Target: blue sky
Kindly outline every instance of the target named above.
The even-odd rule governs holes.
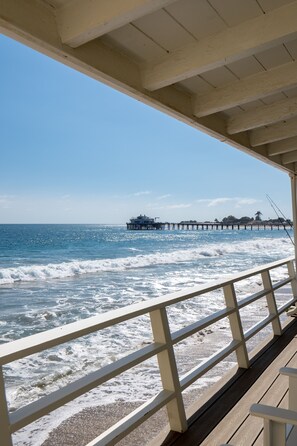
[[[287,216],[291,217],[290,181],[288,175],[202,133],[168,116],[95,81],[8,38],[0,35],[0,46],[2,66],[0,71],[1,103],[0,223],[125,223],[131,217],[143,213],[168,221],[178,221],[187,219],[210,220],[232,214],[236,216],[251,215],[261,209],[264,218],[276,217],[266,199],[267,192]]]

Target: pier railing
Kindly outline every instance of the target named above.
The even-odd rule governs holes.
[[[127,225],[127,229],[151,229],[174,230],[189,230],[193,231],[204,230],[256,230],[292,230],[293,228],[290,224],[286,223],[281,223],[259,222],[255,221],[252,223],[239,223],[207,222],[182,222],[178,223],[170,222],[163,222],[165,223],[158,222],[158,226],[154,228],[146,226],[147,227],[132,227]]]
[[[106,382],[137,365],[156,355],[163,389],[157,394],[94,440],[89,445],[108,445],[115,444],[161,408],[166,406],[170,428],[175,431],[184,431],[188,428],[182,392],[230,354],[235,352],[239,367],[248,368],[250,359],[246,342],[270,324],[273,335],[281,335],[283,329],[280,316],[293,304],[297,301],[297,284],[293,258],[289,258],[234,275],[230,278],[150,300],[112,311],[5,344],[0,345],[0,420],[1,446],[12,446],[12,434],[43,416]],[[153,337],[151,343],[102,368],[83,377],[48,395],[9,414],[6,400],[5,383],[2,367],[6,364],[98,331],[138,317],[149,313]],[[232,339],[229,344],[202,362],[196,365],[183,376],[179,376],[176,361],[174,346],[185,339],[225,318],[229,320]],[[168,309],[177,304],[216,290],[222,290],[225,302],[223,308],[174,332],[171,330],[168,318]],[[242,308],[253,304],[264,297],[267,301],[267,316],[245,331],[241,313]],[[238,299],[236,288],[237,283],[255,276],[261,276],[260,290],[243,298]],[[276,302],[275,292],[290,283],[292,292],[288,294],[288,301],[278,306]],[[271,272],[279,267],[285,269],[284,278],[280,281],[274,282],[271,277]]]

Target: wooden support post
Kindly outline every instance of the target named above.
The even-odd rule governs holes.
[[[0,367],[0,425],[1,445],[4,446],[13,446],[10,430],[10,426],[9,419],[7,404],[5,389],[4,379],[3,374],[3,370],[1,366]]]
[[[167,349],[157,355],[162,383],[164,390],[174,391],[176,396],[172,401],[167,404],[167,411],[171,430],[179,432],[183,432],[187,430],[187,422],[186,417],[177,369],[173,347],[168,320],[165,308],[161,308],[150,313],[151,322],[154,339],[155,342],[166,344]]]
[[[249,360],[242,326],[234,285],[233,283],[227,285],[223,287],[226,306],[235,309],[235,312],[228,316],[233,339],[241,342],[240,346],[236,350],[236,354],[237,358],[238,366],[242,368],[249,368]]]
[[[297,281],[296,272],[294,266],[293,261],[289,261],[287,265],[289,277],[292,279],[291,284],[292,293],[294,298],[297,299]]]
[[[286,440],[286,425],[284,424],[279,423],[275,421],[264,419],[264,431],[263,446],[285,446]]]
[[[280,335],[282,334],[282,330],[280,322],[279,315],[277,308],[274,292],[272,288],[272,284],[270,274],[268,270],[261,273],[262,280],[264,289],[269,290],[271,291],[266,295],[267,304],[269,312],[269,314],[274,316],[274,315],[278,316],[272,321],[272,326],[274,334],[275,335]]]
[[[297,412],[297,369],[288,367],[285,367],[280,369],[280,374],[283,375],[288,376],[289,383],[288,402],[288,409]]]
[[[291,376],[289,376],[289,399],[288,408],[291,410],[297,411],[297,377]]]
[[[292,175],[290,176],[291,180],[291,192],[292,204],[293,224],[294,235],[295,251],[295,263],[297,266],[297,179],[296,175]]]

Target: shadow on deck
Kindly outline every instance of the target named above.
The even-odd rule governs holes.
[[[297,320],[293,320],[287,327],[283,335],[272,339],[269,344],[256,353],[251,362],[250,369],[240,369],[204,404],[196,410],[190,418],[188,430],[182,434],[170,432],[164,441],[160,442],[163,446],[184,446],[191,445],[216,446],[226,443],[236,446],[262,445],[262,420],[248,415],[251,404],[260,402],[264,404],[269,404],[282,407],[286,407],[287,402],[286,397],[288,385],[286,377],[280,376],[278,372],[280,367],[286,366],[297,367]]]

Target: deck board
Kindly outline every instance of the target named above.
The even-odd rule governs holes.
[[[261,419],[249,415],[249,408],[254,403],[269,404],[282,407],[287,407],[287,398],[288,378],[279,374],[279,368],[286,366],[297,367],[297,321],[293,321],[282,336],[274,340],[264,352],[259,352],[254,359],[250,368],[246,370],[240,370],[237,376],[210,401],[205,407],[201,407],[192,417],[189,422],[189,429],[183,434],[176,435],[164,441],[162,445],[187,446],[218,446],[222,444],[229,444],[235,446],[260,446],[262,442],[262,432],[263,424]]]

